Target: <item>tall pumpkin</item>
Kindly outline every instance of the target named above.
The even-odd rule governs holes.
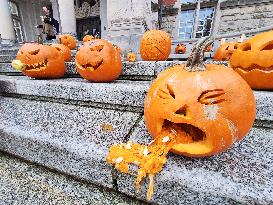
[[[164,31],[160,30],[150,30],[150,31],[145,32],[141,40],[140,45],[140,53],[143,60],[148,61],[163,61],[167,60],[170,54],[171,50],[171,39],[168,33]]]

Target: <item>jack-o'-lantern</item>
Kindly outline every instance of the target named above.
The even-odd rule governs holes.
[[[237,72],[246,80],[253,89],[264,89],[273,90],[273,31],[268,32],[262,33],[256,35],[252,37],[246,41],[240,44],[236,51],[235,51],[231,57],[230,62],[231,65],[234,69]]]
[[[180,43],[178,44],[177,45],[175,49],[175,53],[178,54],[182,54],[186,53],[186,46],[184,44]]]
[[[127,60],[130,62],[135,62],[136,60],[136,54],[131,51],[127,53]]]
[[[57,49],[63,56],[65,61],[67,62],[71,60],[71,50],[66,46],[62,44],[52,44],[51,46]]]
[[[168,33],[164,31],[160,30],[150,30],[150,31],[145,32],[141,40],[140,45],[140,53],[143,60],[148,61],[163,61],[167,60],[170,54],[171,50],[171,39]]]
[[[22,73],[29,77],[41,79],[42,78],[58,78],[63,77],[66,71],[64,58],[62,53],[55,48],[48,45],[44,45],[32,43],[27,43],[22,46],[19,50],[17,54],[16,60],[12,61],[12,66],[16,69],[22,71]]]
[[[89,42],[95,39],[94,36],[90,35],[85,35],[83,39],[83,42]]]
[[[229,60],[231,56],[238,47],[240,44],[241,43],[233,42],[227,42],[229,43],[225,43],[220,46],[217,50],[214,56],[214,60],[217,61],[225,61]]]
[[[66,46],[70,49],[72,50],[76,48],[76,41],[74,37],[72,35],[68,34],[62,34],[64,35],[60,35],[59,38],[60,44],[62,44]]]
[[[80,75],[84,78],[90,81],[99,82],[109,82],[114,80],[118,78],[122,71],[122,64],[121,60],[120,51],[113,47],[113,45],[107,41],[102,39],[96,39],[86,43],[80,47],[76,55],[76,63],[77,69]]]
[[[115,145],[110,148],[107,162],[112,164],[120,171],[126,173],[130,173],[130,168],[129,164],[133,164],[139,167],[135,183],[138,190],[141,182],[145,177],[149,177],[150,181],[147,198],[151,199],[153,192],[153,187],[154,175],[162,170],[167,159],[167,155],[170,150],[178,154],[194,157],[201,157],[210,156],[226,150],[235,142],[242,139],[248,132],[252,126],[255,118],[255,100],[253,92],[247,83],[235,72],[231,69],[222,65],[208,64],[204,64],[203,60],[205,49],[212,41],[205,37],[193,48],[192,53],[185,65],[177,65],[162,72],[152,84],[145,99],[144,108],[144,116],[146,127],[154,139],[148,146],[137,144],[131,142]]]

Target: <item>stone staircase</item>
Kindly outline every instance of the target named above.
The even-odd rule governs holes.
[[[111,83],[90,83],[79,77],[77,73],[73,62],[67,63],[68,70],[65,78],[52,80],[36,80],[23,76],[11,68],[10,62],[17,53],[17,49],[0,50],[0,150],[8,154],[0,154],[0,181],[4,181],[4,186],[1,190],[8,190],[4,196],[0,194],[0,198],[8,205],[11,201],[26,199],[47,187],[46,194],[61,197],[59,204],[76,204],[65,199],[70,198],[81,204],[144,204],[148,181],[144,181],[141,193],[136,193],[134,187],[134,176],[117,173],[105,160],[110,146],[116,143],[126,142],[130,140],[142,143],[147,143],[152,140],[145,128],[143,117],[143,102],[151,81],[165,68],[184,62],[179,61],[123,63],[123,72],[119,80]],[[156,176],[154,197],[150,203],[159,204],[273,204],[273,92],[263,91],[254,91],[257,102],[257,115],[255,125],[247,137],[241,142],[235,144],[233,148],[224,153],[213,157],[201,159],[192,159],[172,154],[168,157],[168,161],[162,172]],[[16,175],[35,178],[36,191],[30,188],[28,192],[21,193],[20,190],[33,185],[33,181],[29,180],[23,184],[20,177],[11,177]],[[9,181],[15,184],[19,183],[17,190],[11,191]],[[37,204],[39,199],[34,197],[32,203],[28,201],[21,204]],[[44,197],[45,204],[52,204],[51,197]],[[95,198],[97,202],[91,201]]]

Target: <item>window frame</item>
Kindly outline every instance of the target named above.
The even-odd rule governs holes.
[[[9,7],[12,19],[13,27],[18,43],[22,43],[25,42],[25,38],[22,24],[21,17],[18,4],[17,3],[17,2],[9,0]],[[13,3],[16,7],[16,9],[17,13],[12,13],[11,7],[12,9],[12,5]],[[15,25],[15,21],[17,21],[19,25],[17,26]],[[19,30],[20,33],[18,33],[16,29],[20,29]],[[21,41],[19,41],[19,36],[17,35],[21,35],[20,36]]]
[[[205,2],[198,0],[197,0],[193,3],[189,2],[190,3],[181,3],[179,16],[178,27],[177,33],[178,39],[185,39],[183,40],[195,39],[197,38],[196,35],[198,32],[198,28],[200,16],[200,10],[203,9],[209,8],[213,8],[213,15],[211,23],[210,34],[213,32],[213,29],[215,21],[216,13],[216,9],[218,1],[217,0],[205,1]],[[189,11],[190,10],[194,10],[193,27],[191,38],[184,38],[180,36],[180,20],[181,12],[185,11]]]

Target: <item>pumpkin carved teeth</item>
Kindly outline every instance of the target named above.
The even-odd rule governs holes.
[[[76,62],[77,67],[78,67],[84,70],[94,71],[98,69],[103,63],[103,60],[100,60],[100,61],[93,63],[89,63],[81,65],[79,62]]]
[[[47,65],[48,61],[46,59],[45,61],[33,64],[26,64],[25,70],[36,70],[45,69]]]

